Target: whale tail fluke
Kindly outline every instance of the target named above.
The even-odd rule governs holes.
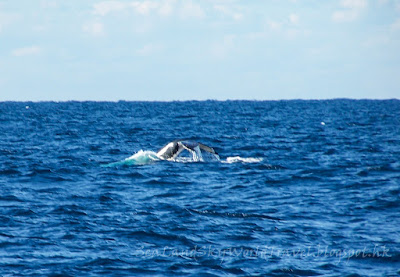
[[[212,154],[218,155],[219,156],[218,154],[213,148],[200,143],[198,143],[199,146],[201,150],[208,152]]]
[[[193,159],[196,161],[202,161],[203,157],[201,151],[203,151],[211,154],[212,157],[219,160],[219,156],[217,152],[213,148],[197,142],[191,141],[183,141],[177,140],[169,143],[158,151],[157,155],[160,159],[169,160],[173,160],[177,158],[183,150],[187,150],[193,154]]]

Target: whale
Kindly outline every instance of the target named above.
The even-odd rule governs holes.
[[[219,156],[217,152],[213,148],[198,142],[192,141],[179,140],[175,140],[168,143],[163,147],[156,153],[157,157],[162,160],[173,160],[177,158],[182,151],[187,150],[192,153],[194,152],[197,153],[201,153],[201,151],[204,151],[214,155],[219,160]]]

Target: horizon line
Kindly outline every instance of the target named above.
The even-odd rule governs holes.
[[[103,103],[134,102],[159,102],[163,103],[180,102],[232,102],[236,101],[251,102],[267,102],[290,101],[327,101],[342,100],[365,101],[377,101],[400,100],[400,98],[356,98],[339,97],[335,98],[309,98],[275,99],[239,99],[241,98],[233,99],[223,99],[225,100],[217,99],[201,99],[169,100],[127,100],[123,99],[115,100],[73,100],[75,99],[67,100],[0,100],[0,103],[5,103],[9,102],[14,103],[40,103],[51,102],[55,103],[78,102],[94,102]]]

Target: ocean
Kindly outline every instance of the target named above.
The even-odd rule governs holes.
[[[0,276],[95,276],[104,275],[127,276],[394,276],[400,276],[400,100],[358,100],[339,99],[335,100],[249,101],[119,102],[0,102]],[[167,143],[177,139],[196,141],[214,148],[219,154],[220,160],[194,159],[190,156],[172,161],[156,159],[155,152]]]

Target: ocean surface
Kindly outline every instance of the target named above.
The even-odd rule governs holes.
[[[127,276],[237,276],[400,276],[400,100],[343,100],[324,101],[264,101],[116,102],[4,102],[0,103],[0,276],[95,276],[104,275]],[[220,160],[194,160],[189,157],[174,161],[157,160],[154,152],[174,139],[194,140],[213,147],[220,154]]]

